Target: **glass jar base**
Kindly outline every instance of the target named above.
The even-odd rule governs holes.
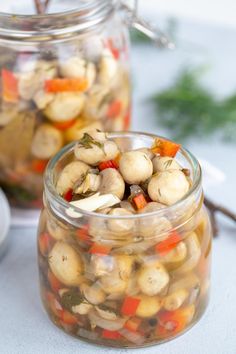
[[[198,311],[197,316],[195,316],[192,322],[183,330],[177,334],[171,335],[166,338],[158,339],[154,339],[148,342],[141,345],[137,345],[129,343],[125,344],[119,344],[114,341],[116,340],[101,340],[91,341],[91,339],[79,336],[64,329],[58,321],[56,317],[53,318],[46,308],[45,311],[50,321],[51,322],[62,331],[72,337],[87,343],[91,345],[105,347],[109,348],[132,349],[137,349],[141,348],[150,347],[166,343],[175,339],[183,335],[187,332],[199,322],[205,314],[208,306],[209,300],[209,296],[204,303],[201,303],[201,306]]]

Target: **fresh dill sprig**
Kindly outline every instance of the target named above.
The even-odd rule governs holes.
[[[236,139],[236,93],[228,98],[221,100],[216,99],[213,93],[202,85],[199,80],[203,71],[201,69],[194,70],[184,69],[181,73],[174,84],[169,88],[159,93],[155,94],[152,98],[152,102],[156,110],[159,124],[168,129],[174,139],[182,141],[192,136],[199,137],[205,137],[218,131],[220,132],[222,137]]]

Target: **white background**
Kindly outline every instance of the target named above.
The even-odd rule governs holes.
[[[233,27],[236,27],[236,1],[234,0],[170,0],[139,0],[141,10],[148,14],[152,13],[160,14],[164,14],[171,15],[179,17],[186,17],[195,20],[200,20],[206,22],[217,24],[221,24]]]

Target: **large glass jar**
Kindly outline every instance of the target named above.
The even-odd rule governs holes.
[[[84,131],[94,129],[104,129],[108,131],[127,130],[130,125],[130,89],[129,66],[129,47],[128,28],[117,0],[64,1],[56,0],[50,1],[47,14],[33,15],[34,0],[29,1],[9,1],[0,7],[5,13],[0,13],[0,74],[1,78],[0,97],[0,184],[7,194],[12,204],[23,207],[38,207],[41,201],[42,187],[42,174],[49,159],[66,144],[79,138]]]
[[[182,148],[176,159],[190,172],[191,188],[186,196],[175,204],[151,213],[119,217],[83,211],[69,205],[75,212],[80,213],[78,218],[73,218],[67,212],[69,204],[56,194],[55,185],[62,168],[73,158],[73,143],[55,156],[50,162],[45,174],[44,206],[41,215],[38,233],[38,254],[41,297],[49,317],[58,327],[77,338],[97,344],[118,347],[137,347],[157,344],[171,339],[185,332],[200,319],[206,308],[209,296],[211,248],[211,228],[207,213],[203,205],[203,196],[201,182],[201,171],[198,163],[192,154]],[[147,134],[129,133],[110,133],[109,137],[115,140],[122,150],[150,147],[155,137]],[[129,222],[132,226],[127,234],[119,232],[119,222]],[[118,232],[110,232],[109,226],[112,221],[117,224]],[[155,279],[154,284],[150,279]]]

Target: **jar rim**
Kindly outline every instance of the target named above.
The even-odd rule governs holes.
[[[76,7],[70,10],[66,10],[61,12],[55,12],[47,14],[35,14],[31,15],[27,14],[17,14],[5,12],[0,12],[0,39],[11,40],[15,41],[20,40],[26,42],[43,42],[54,39],[62,39],[79,34],[85,33],[107,21],[118,7],[120,2],[119,0],[92,0],[85,6]]]
[[[55,201],[59,207],[65,210],[70,208],[70,210],[81,215],[83,217],[90,217],[107,220],[116,219],[123,220],[140,219],[157,216],[163,215],[164,212],[172,213],[176,209],[181,208],[182,205],[197,192],[200,187],[201,189],[202,174],[201,167],[196,157],[187,149],[181,146],[180,152],[190,163],[192,167],[193,175],[192,183],[191,187],[187,193],[179,200],[175,203],[169,206],[167,206],[156,211],[152,212],[123,216],[116,216],[94,212],[86,211],[77,207],[72,205],[61,197],[57,192],[55,186],[53,182],[53,171],[58,161],[62,159],[66,155],[73,151],[76,142],[72,142],[59,151],[49,162],[44,175],[44,186],[47,196],[50,201]],[[165,139],[171,141],[170,139],[166,139],[165,137],[148,133],[132,131],[128,132],[124,132],[111,132],[107,133],[108,138],[112,139],[112,138],[145,137],[154,139],[159,138]]]

